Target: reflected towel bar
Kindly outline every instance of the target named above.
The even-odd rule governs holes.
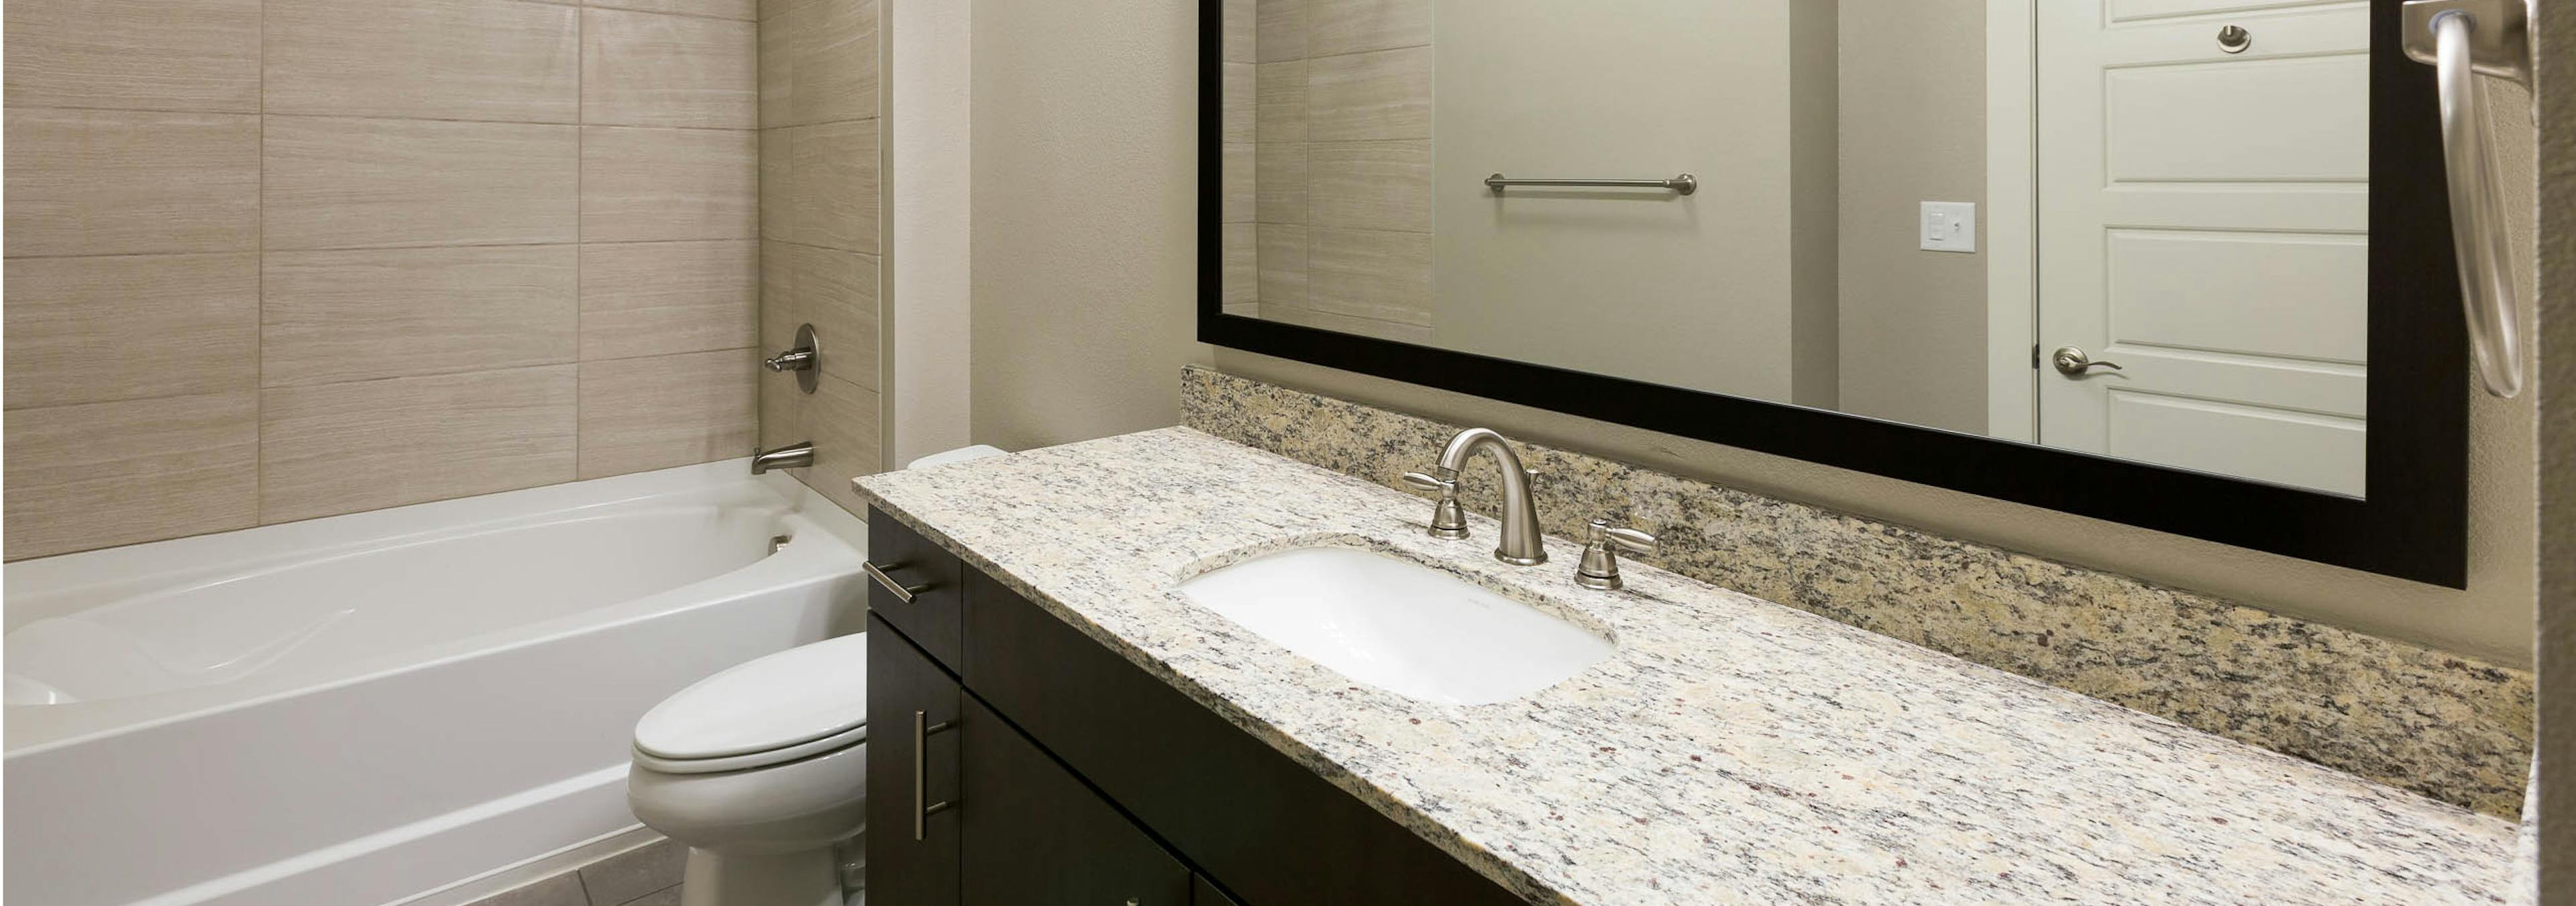
[[[2502,203],[2495,180],[2482,91],[2474,75],[2481,73],[2528,84],[2531,63],[2524,0],[2412,0],[2404,4],[2405,50],[2410,58],[2435,66],[2455,248],[2475,365],[2488,394],[2508,399],[2519,392],[2523,380],[2515,319],[2518,308],[2511,274]]]
[[[1499,194],[1508,186],[1610,187],[1660,188],[1669,190],[1681,195],[1692,195],[1696,189],[1696,178],[1687,172],[1667,179],[1524,179],[1508,178],[1499,172],[1484,178],[1483,183],[1492,191]]]

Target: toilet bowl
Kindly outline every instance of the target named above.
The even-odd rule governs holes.
[[[643,824],[689,847],[682,892],[682,906],[842,906],[856,890],[844,890],[837,851],[855,852],[866,809],[866,640],[856,633],[791,649],[734,666],[682,690],[649,711],[636,726],[628,786],[629,807]]]

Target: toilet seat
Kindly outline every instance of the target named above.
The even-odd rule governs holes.
[[[864,634],[851,634],[768,655],[719,672],[676,693],[646,713],[636,726],[632,755],[636,767],[664,773],[709,773],[771,766],[864,743],[866,736],[866,640]]]

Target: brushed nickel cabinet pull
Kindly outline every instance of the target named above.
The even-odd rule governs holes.
[[[926,819],[931,815],[950,809],[954,803],[949,801],[927,803],[926,745],[929,736],[952,729],[955,722],[927,723],[926,711],[916,710],[912,719],[913,729],[914,761],[912,774],[915,811],[912,832],[915,842],[926,841]]]
[[[912,603],[915,595],[933,588],[933,584],[906,585],[892,578],[885,570],[901,568],[906,564],[898,562],[881,567],[873,561],[863,561],[863,569],[876,583],[891,593],[902,603]]]

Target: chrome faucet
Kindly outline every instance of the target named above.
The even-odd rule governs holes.
[[[787,446],[765,451],[755,450],[750,467],[753,474],[763,474],[774,469],[806,467],[813,464],[814,450],[812,442],[800,442]]]
[[[1489,453],[1496,462],[1501,479],[1501,537],[1495,555],[1498,560],[1517,565],[1538,565],[1547,560],[1531,490],[1529,474],[1502,436],[1489,429],[1471,428],[1460,432],[1448,443],[1437,463],[1441,478],[1453,484],[1468,460],[1478,453]]]

